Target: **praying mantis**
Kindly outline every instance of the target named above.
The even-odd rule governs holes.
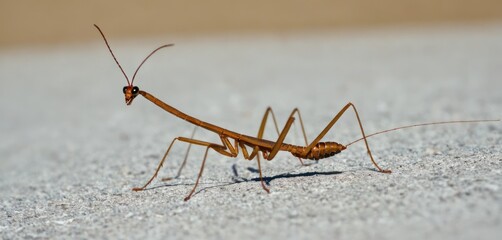
[[[318,160],[330,157],[343,151],[350,145],[359,141],[364,141],[368,155],[372,163],[379,172],[389,174],[391,170],[380,167],[375,160],[370,149],[367,138],[385,132],[412,127],[441,124],[498,121],[501,120],[483,120],[438,122],[418,124],[401,127],[366,135],[358,112],[353,103],[347,103],[324,128],[312,142],[308,142],[300,112],[298,108],[293,109],[283,129],[279,131],[274,113],[271,107],[267,108],[263,117],[256,137],[238,133],[193,117],[165,103],[146,91],[140,90],[138,86],[134,85],[134,81],[141,66],[157,51],[175,45],[171,44],[162,45],[151,52],[140,64],[135,71],[130,81],[114,54],[104,34],[98,26],[94,25],[101,35],[110,53],[126,79],[127,85],[123,89],[126,104],[130,106],[135,98],[140,95],[167,112],[194,125],[212,132],[219,136],[221,143],[215,143],[184,137],[177,137],[172,140],[152,176],[143,186],[133,188],[132,191],[143,191],[156,178],[166,159],[172,147],[176,141],[187,143],[191,145],[198,145],[206,148],[196,182],[184,201],[188,201],[194,193],[202,176],[209,150],[212,150],[222,155],[235,158],[241,153],[245,159],[250,160],[256,159],[261,186],[268,194],[271,190],[265,185],[262,174],[261,157],[269,161],[274,159],[278,152],[283,151],[288,152],[299,159],[303,166],[303,159]],[[362,137],[346,145],[330,141],[321,141],[340,118],[348,109],[352,109],[355,114]],[[295,119],[296,115],[298,117],[305,142],[305,146],[289,144],[284,141]],[[279,136],[275,141],[267,140],[263,138],[265,127],[270,114],[272,118]],[[185,163],[185,161],[178,172],[178,176]],[[247,148],[252,149],[250,153]]]

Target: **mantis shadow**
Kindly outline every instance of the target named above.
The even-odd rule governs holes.
[[[221,187],[230,186],[236,184],[244,183],[249,182],[260,182],[260,178],[256,177],[247,179],[239,176],[237,169],[235,164],[231,167],[234,175],[233,177],[232,175],[233,181],[229,182],[213,182],[199,183],[199,185],[217,184],[212,186],[202,187],[201,185],[200,189],[193,194],[192,197],[200,193],[209,189]],[[336,175],[344,173],[343,171],[329,171],[325,172],[313,171],[312,172],[294,173],[284,173],[269,177],[262,177],[266,185],[269,186],[272,181],[276,179],[285,179],[301,177],[321,176],[323,175],[328,176],[332,175]],[[180,186],[193,186],[195,183],[175,183],[171,184],[165,184],[148,188],[144,190],[151,190],[159,188],[167,187]],[[254,173],[258,173],[258,170],[250,167],[247,170]],[[380,172],[372,168],[366,168],[366,170],[374,172]]]
[[[302,177],[307,177],[325,175],[329,176],[330,175],[338,175],[344,172],[338,171],[332,171],[324,172],[312,171],[314,172],[292,173],[286,173],[280,174],[273,176],[267,177],[263,177],[265,184],[269,186],[272,181],[278,179],[286,179]],[[209,189],[221,187],[230,186],[236,184],[244,183],[249,182],[260,182],[260,178],[256,177],[247,179],[239,176],[234,164],[232,168],[234,174],[233,181],[229,182],[219,182],[215,185],[203,187],[201,186],[199,190],[194,193],[192,197],[200,193]],[[151,190],[159,188],[167,187],[180,186],[193,186],[195,183],[175,183],[171,184],[165,184],[148,188],[144,190]],[[251,168],[246,169],[251,172],[255,172],[255,169]],[[199,185],[213,184],[215,183],[199,183]]]
[[[313,171],[315,172],[293,173],[284,173],[269,177],[263,177],[263,180],[267,186],[270,186],[270,182],[271,182],[276,179],[285,179],[303,177],[315,176],[326,175],[337,175],[342,173],[344,172],[338,171],[333,171],[323,172]],[[214,188],[228,186],[236,184],[244,183],[249,182],[260,182],[260,178],[258,177],[248,179],[235,175],[236,172],[234,171],[234,177],[233,182],[229,182],[212,186],[205,187],[201,187],[201,189],[195,192],[194,195],[198,194],[209,189]]]
[[[246,178],[239,176],[236,164],[232,165],[232,170],[233,174],[231,182],[210,182],[200,183],[199,182],[200,189],[195,192],[192,197],[200,193],[209,189],[221,187],[230,186],[236,184],[251,182],[261,182],[259,177],[250,178]],[[273,176],[263,177],[263,180],[268,187],[272,181],[276,179],[286,179],[302,177],[322,176],[323,175],[325,176],[336,175],[344,173],[343,171],[328,171],[324,172],[314,171],[309,172],[297,173],[284,173]],[[146,190],[151,190],[159,188],[179,186],[192,186],[196,183],[175,183],[169,184],[170,183],[152,187],[145,189]],[[257,169],[250,167],[249,166],[246,170],[253,173],[258,173]],[[365,168],[369,171],[377,172],[379,171],[372,168]],[[213,186],[208,186],[204,187],[200,185],[207,185],[210,184]],[[212,184],[217,184],[213,185]]]
[[[344,172],[338,171],[333,171],[323,172],[313,171],[315,172],[293,173],[284,173],[269,177],[263,177],[263,181],[268,185],[270,185],[270,182],[276,179],[284,179],[302,177],[316,176],[323,175],[335,175],[343,173]],[[247,179],[240,177],[240,178],[244,180],[239,180],[235,179],[234,182],[236,183],[245,182],[249,182],[253,181],[258,182],[260,181],[260,178],[258,177]]]

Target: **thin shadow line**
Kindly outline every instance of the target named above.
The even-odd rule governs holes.
[[[293,174],[291,173],[286,173],[277,175],[270,177],[263,177],[263,179],[267,185],[270,185],[270,182],[276,179],[284,179],[301,177],[305,177],[321,175],[336,175],[344,172],[339,171],[319,172],[309,172]],[[194,196],[198,194],[203,191],[213,188],[223,187],[232,185],[237,184],[249,182],[260,182],[260,177],[255,178],[247,179],[240,177],[239,176],[240,180],[236,179],[232,182],[219,183],[219,184],[212,186],[202,187],[192,195]],[[144,189],[144,191],[160,188],[178,186],[192,186],[196,183],[176,183],[174,184],[165,184]],[[208,184],[215,184],[213,183],[199,183],[199,185]]]
[[[269,185],[271,181],[275,180],[276,179],[283,179],[301,177],[305,177],[321,175],[335,175],[343,173],[344,172],[338,171],[330,171],[328,172],[309,172],[299,173],[295,174],[289,173],[280,174],[275,176],[269,177],[263,177],[263,179],[267,185]],[[260,181],[260,177],[256,178],[248,179],[251,181]]]
[[[320,175],[335,175],[343,173],[344,172],[338,171],[330,171],[328,172],[308,172],[295,174],[289,173],[280,174],[275,176],[269,177],[263,177],[263,179],[267,185],[270,185],[270,182],[276,179],[283,179],[300,177],[304,177]],[[228,186],[241,183],[250,182],[259,182],[261,178],[255,178],[247,179],[240,177],[243,180],[236,180],[235,178],[234,182],[205,187],[195,192],[193,195],[194,196],[199,193],[208,189],[220,187]]]

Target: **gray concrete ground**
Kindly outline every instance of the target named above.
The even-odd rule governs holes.
[[[341,154],[302,168],[297,159],[286,153],[279,154],[273,161],[263,163],[264,174],[271,190],[269,195],[261,188],[258,180],[256,161],[247,161],[240,157],[233,159],[210,153],[201,184],[190,201],[182,201],[194,184],[203,154],[203,148],[193,147],[181,178],[168,182],[154,181],[146,192],[132,192],[130,188],[140,186],[150,177],[171,140],[177,136],[190,136],[193,127],[161,110],[140,96],[129,106],[125,106],[122,91],[125,81],[96,31],[96,42],[82,46],[64,46],[54,49],[3,50],[0,55],[0,132],[0,235],[3,239],[22,238],[60,239],[77,238],[186,239],[190,238],[233,239],[499,239],[502,234],[502,123],[465,124],[407,129],[369,139],[376,160],[383,166],[393,170],[393,174],[382,174],[375,171],[361,143],[351,146]],[[502,25],[485,26],[399,29],[348,32],[255,36],[223,36],[200,39],[186,39],[167,36],[162,39],[121,42],[109,35],[109,40],[127,73],[131,74],[144,55],[161,43],[176,42],[176,47],[157,53],[141,70],[136,81],[138,86],[183,111],[206,121],[254,136],[266,107],[273,106],[281,127],[294,106],[301,109],[309,139],[313,139],[349,100],[357,106],[367,133],[407,124],[434,121],[502,118]],[[326,141],[349,142],[360,137],[353,112],[348,112],[325,138]],[[173,176],[181,163],[187,146],[177,143],[158,177]],[[199,129],[194,138],[216,142],[219,137]],[[302,144],[302,138],[298,126],[287,138],[288,142]],[[270,139],[277,138],[270,124],[265,135]],[[88,31],[95,31],[90,24]]]

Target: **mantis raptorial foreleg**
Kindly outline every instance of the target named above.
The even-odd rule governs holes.
[[[182,137],[178,137],[173,139],[168,148],[162,159],[158,165],[152,177],[148,180],[146,184],[140,187],[133,188],[133,191],[140,191],[145,189],[156,177],[158,173],[162,167],[172,147],[176,141],[180,141],[192,144],[209,147],[213,149],[219,153],[226,156],[233,157],[237,156],[238,152],[237,146],[229,148],[226,144],[229,143],[227,138],[221,137],[223,145],[216,144],[189,138]],[[226,141],[222,140],[226,138]],[[230,149],[230,151],[226,150]]]
[[[176,177],[170,177],[162,178],[161,181],[168,181],[179,178],[181,175],[181,173],[186,164],[188,157],[189,153],[191,149],[192,144],[190,143],[189,143],[186,151],[184,159],[178,170],[176,175],[174,176]],[[193,139],[195,135],[196,129],[197,131],[198,126],[195,126],[193,130],[190,138]]]
[[[233,147],[227,137],[221,136],[220,137],[224,145],[214,144],[213,143],[196,140],[192,141],[191,143],[203,146],[207,146],[206,149],[201,165],[198,175],[197,179],[192,189],[188,195],[184,198],[184,201],[188,201],[191,197],[192,195],[195,191],[197,187],[203,172],[209,149],[212,149],[216,151],[221,154],[231,157],[236,157],[238,154],[238,143],[237,139],[234,146]]]

